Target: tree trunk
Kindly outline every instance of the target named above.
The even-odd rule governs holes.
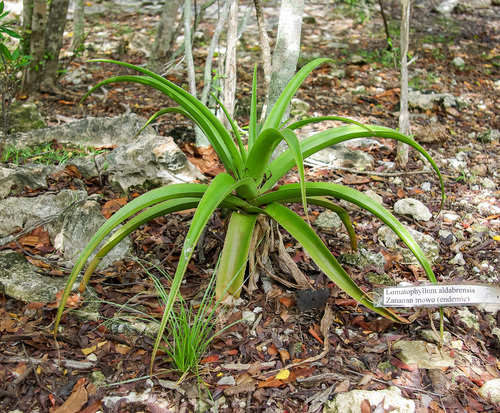
[[[238,4],[237,0],[232,0],[228,22],[227,46],[225,68],[224,97],[224,105],[230,117],[232,118],[234,114],[237,71],[236,70],[236,58],[238,29]],[[221,113],[224,125],[228,128],[229,126],[229,122],[224,113]]]
[[[76,54],[79,50],[83,44],[84,40],[84,14],[85,0],[75,0],[74,4],[73,21],[73,35],[71,47],[72,51]]]
[[[166,0],[162,12],[158,25],[157,32],[153,45],[148,64],[150,68],[155,69],[157,66],[159,61],[167,59],[171,51],[175,30],[175,25],[179,8],[181,4],[181,0]]]
[[[268,104],[266,112],[266,118],[277,100],[296,72],[296,67],[300,52],[301,32],[304,4],[304,0],[283,0],[281,5],[278,29],[276,43],[272,58],[272,70],[268,96]],[[285,150],[285,143],[281,141],[274,153],[272,158],[274,159]],[[289,109],[284,116],[284,121],[289,115]]]
[[[402,0],[402,14],[400,39],[401,57],[401,88],[400,107],[399,128],[401,133],[409,136],[411,132],[409,117],[408,102],[408,66],[409,64],[407,58],[409,42],[409,29],[411,0]],[[398,141],[397,149],[396,163],[404,168],[408,164],[409,146]]]
[[[56,83],[58,76],[59,55],[62,47],[64,29],[65,29],[67,13],[68,12],[69,0],[51,0],[46,30],[45,41],[45,55],[46,59],[45,64],[45,69],[42,82],[44,87],[46,87],[52,90],[56,88]]]
[[[279,23],[276,44],[272,58],[272,68],[267,113],[268,115],[281,93],[295,74],[300,50],[302,20],[304,7],[304,0],[283,0],[281,4]]]
[[[45,62],[44,58],[45,50],[45,33],[47,22],[47,4],[46,0],[33,0],[31,5],[32,9],[31,33],[29,43],[32,60],[26,72],[23,84],[23,91],[37,90],[41,82],[43,75]]]
[[[22,26],[21,51],[23,55],[29,55],[31,51],[30,48],[30,34],[32,31],[33,7],[33,0],[23,0]]]
[[[262,111],[262,120],[264,120],[265,114],[268,106],[267,97],[269,93],[269,87],[271,76],[271,57],[269,39],[267,32],[265,18],[263,12],[262,5],[260,0],[254,0],[259,32],[260,46],[262,50],[263,58],[263,67],[265,80],[264,84],[266,99]]]

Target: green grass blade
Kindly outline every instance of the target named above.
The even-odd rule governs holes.
[[[318,266],[335,284],[353,298],[368,308],[386,317],[398,322],[405,322],[397,314],[386,308],[375,307],[369,298],[349,276],[314,231],[296,214],[287,208],[277,203],[272,203],[266,207],[264,213],[275,220],[297,240],[309,254]]]
[[[365,129],[373,134],[373,131],[367,126],[359,122],[352,120],[348,118],[335,116],[321,116],[323,117],[318,117],[306,119],[298,121],[286,126],[287,129],[295,130],[303,127],[309,124],[322,122],[325,121],[340,121],[345,123],[354,124]]]
[[[405,227],[385,208],[361,192],[352,188],[342,185],[330,183],[314,182],[309,182],[306,187],[307,196],[329,196],[337,199],[341,199],[352,203],[371,213],[381,220],[393,230],[409,248],[422,266],[428,277],[431,282],[436,283],[436,279],[430,264],[419,246]],[[274,202],[280,198],[285,199],[293,197],[301,187],[296,184],[291,184],[280,187],[277,191],[266,194],[260,197],[255,200],[255,205],[263,205]]]
[[[252,84],[251,104],[250,111],[249,128],[248,147],[248,151],[251,150],[256,140],[258,131],[257,130],[257,64],[255,64],[253,77]]]
[[[276,102],[263,125],[263,130],[270,128],[279,129],[283,117],[292,98],[305,79],[310,73],[313,70],[318,66],[326,62],[332,62],[333,60],[325,58],[317,59],[305,65],[292,79],[285,88]]]
[[[228,173],[221,173],[214,178],[202,198],[193,218],[187,234],[176,271],[171,287],[170,293],[168,299],[160,325],[159,333],[155,342],[151,363],[151,374],[152,374],[154,359],[159,347],[162,337],[171,314],[172,308],[186,270],[200,236],[209,219],[217,207],[234,191],[241,186],[252,184],[254,183],[249,177],[239,181],[235,181]]]
[[[300,141],[301,150],[304,159],[325,148],[345,141],[357,138],[375,137],[380,138],[393,139],[408,144],[421,153],[431,164],[439,179],[441,188],[441,208],[445,198],[443,178],[436,163],[428,153],[416,142],[401,133],[385,127],[373,125],[368,125],[372,132],[366,130],[355,125],[348,125],[317,133],[304,140]],[[272,175],[260,189],[260,194],[268,191],[286,173],[295,166],[295,161],[293,153],[287,150],[274,160],[268,168]]]

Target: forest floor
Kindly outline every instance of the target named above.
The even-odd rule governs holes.
[[[259,289],[250,296],[243,292],[243,301],[228,321],[254,314],[253,323],[239,322],[218,336],[209,348],[199,373],[212,397],[211,401],[193,376],[174,386],[180,377],[164,357],[157,357],[153,380],[148,379],[153,340],[145,334],[119,334],[109,329],[110,321],[124,313],[119,306],[131,303],[153,314],[159,312],[154,288],[141,266],[131,258],[97,274],[91,282],[101,300],[101,321],[82,321],[71,312],[64,317],[64,329],[57,346],[49,332],[56,312],[46,303],[21,303],[2,296],[0,300],[0,330],[2,411],[49,412],[62,405],[56,412],[190,412],[200,396],[209,405],[217,402],[219,412],[320,412],[325,401],[353,389],[378,390],[398,385],[405,397],[414,400],[419,412],[461,412],[500,411],[500,407],[481,397],[477,391],[485,382],[500,377],[500,314],[468,306],[478,328],[468,323],[461,307],[446,307],[445,329],[453,338],[442,347],[455,361],[455,367],[429,369],[403,363],[390,348],[395,340],[422,340],[421,330],[431,329],[436,308],[421,312],[411,309],[404,313],[414,321],[410,324],[382,323],[374,313],[357,306],[319,271],[291,238],[284,234],[286,247],[299,268],[314,281],[314,287],[329,289],[328,305],[334,314],[327,338],[319,331],[325,307],[300,312],[296,304],[298,291],[275,281],[268,292]],[[500,232],[499,141],[482,142],[477,139],[482,132],[500,128],[500,6],[483,9],[464,8],[448,16],[430,11],[432,6],[422,1],[413,9],[410,54],[419,58],[410,66],[410,88],[427,93],[449,93],[467,102],[461,107],[447,109],[438,104],[426,111],[412,110],[411,124],[421,142],[438,163],[445,180],[446,201],[439,217],[439,183],[433,175],[413,173],[424,167],[412,151],[406,171],[391,170],[391,175],[378,170],[371,174],[331,169],[307,169],[307,179],[334,181],[379,194],[388,208],[405,196],[421,200],[435,215],[431,221],[423,222],[399,215],[401,221],[439,241],[441,261],[433,267],[439,282],[456,284],[486,282],[499,285]],[[325,64],[308,77],[296,96],[310,104],[309,114],[346,116],[367,124],[398,126],[399,76],[393,53],[387,50],[381,16],[375,13],[363,23],[357,10],[316,2],[307,5],[303,33],[301,64],[315,57],[332,57],[345,72],[345,78],[329,76],[335,67]],[[63,95],[43,94],[35,97],[50,126],[86,116],[115,116],[131,111],[147,118],[173,102],[151,90],[135,85],[119,85],[110,89],[105,101],[93,95],[80,107],[77,102],[91,84],[123,72],[119,66],[83,62],[88,58],[111,58],[143,65],[145,56],[125,54],[124,35],[133,32],[152,33],[157,18],[145,14],[109,11],[87,16],[90,31],[85,55],[72,60],[69,71],[80,70],[81,84],[61,79]],[[134,255],[149,262],[158,262],[171,275],[193,212],[189,212],[154,220],[134,235]],[[369,215],[353,209],[349,211],[360,241],[370,252],[382,252],[387,261],[384,271],[394,282],[421,282],[426,277],[420,268],[406,263],[398,251],[382,248],[376,237],[381,223]],[[204,259],[199,255],[192,262],[181,294],[189,301],[205,289],[219,253],[224,232],[223,216],[215,215],[205,236]],[[160,134],[171,134],[188,156],[209,177],[221,170],[211,151],[199,151],[191,145],[192,129],[187,120],[172,116],[163,118],[156,126]],[[255,22],[251,18],[238,46],[238,97],[241,103],[248,100],[254,61],[261,61]],[[336,256],[351,251],[342,231],[317,229]],[[215,20],[206,20],[198,28],[207,37],[195,43],[195,60],[201,73]],[[384,140],[384,146],[363,149],[379,161],[395,161],[395,143]],[[124,196],[95,181],[86,181],[88,193],[102,193],[102,204]],[[377,286],[367,277],[372,268],[345,267],[354,280],[368,291]],[[388,10],[393,37],[397,39],[400,9]],[[188,83],[181,67],[168,72],[167,78],[177,84]],[[53,180],[49,191],[72,187],[71,179]],[[266,4],[269,22],[277,22],[277,8]],[[244,104],[237,117],[241,126],[249,123]],[[54,363],[59,357],[76,362],[63,368]],[[452,62],[455,57],[462,57],[466,65],[459,69]],[[286,368],[291,376],[281,380],[275,375]],[[103,403],[109,396],[117,396],[112,407]],[[496,186],[487,189],[482,182],[488,177]],[[105,379],[105,387],[94,382],[99,375]],[[463,170],[456,170],[454,161],[463,162]],[[462,252],[463,261],[449,262]],[[312,208],[312,220],[322,211]],[[363,57],[353,63],[354,54]],[[288,277],[277,269],[280,278]],[[300,363],[315,357],[315,362]]]

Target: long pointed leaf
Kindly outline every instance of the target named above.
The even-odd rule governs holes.
[[[313,70],[318,66],[326,62],[333,62],[333,60],[325,58],[317,59],[305,65],[292,79],[285,88],[276,102],[264,123],[262,130],[269,128],[279,129],[282,119],[289,104],[292,98],[304,80],[310,73]]]
[[[420,247],[405,227],[385,208],[360,191],[354,189],[346,186],[332,183],[308,182],[306,188],[306,192],[308,196],[328,196],[350,202],[373,214],[391,228],[397,234],[413,253],[423,268],[431,282],[436,283],[436,278],[428,261]],[[261,196],[254,201],[256,206],[277,202],[281,199],[289,199],[296,195],[300,187],[298,184],[283,185],[276,191]]]
[[[345,141],[357,138],[372,137],[376,134],[375,137],[393,139],[408,144],[420,152],[431,164],[439,179],[441,187],[441,206],[443,205],[445,197],[444,188],[444,183],[441,174],[437,165],[430,155],[416,142],[401,133],[385,127],[370,125],[369,126],[373,133],[354,125],[348,125],[317,133],[300,142],[302,153],[304,159],[325,148]],[[287,150],[274,160],[268,168],[272,175],[260,189],[260,193],[265,193],[286,173],[295,165],[294,155],[291,151]]]
[[[348,118],[335,116],[323,116],[319,117],[310,118],[298,121],[286,126],[287,129],[295,130],[303,127],[309,124],[322,122],[325,121],[340,121],[345,123],[354,124],[363,128],[370,132],[374,133],[369,127],[361,123]]]
[[[159,75],[144,68],[123,62],[105,59],[95,59],[90,62],[99,62],[112,63],[133,69],[151,78],[163,86],[163,89],[153,86],[162,91],[182,106],[189,111],[197,110],[192,115],[201,122],[200,116],[204,118],[216,129],[226,148],[230,154],[235,166],[234,171],[235,175],[241,177],[243,172],[243,162],[234,142],[229,134],[217,117],[201,102],[195,97],[178,86]]]
[[[113,78],[107,79],[99,83],[86,93],[82,99],[83,100],[91,93],[95,90],[107,84],[121,82],[130,82],[143,84],[154,88],[169,96],[185,109],[184,113],[198,125],[211,143],[228,172],[232,172],[237,176],[242,176],[243,163],[242,159],[235,145],[227,131],[216,117],[205,107],[205,109],[212,115],[207,117],[205,112],[200,110],[198,105],[192,103],[193,96],[181,89],[184,93],[177,93],[176,89],[172,91],[163,82],[143,76],[119,76]]]
[[[353,280],[349,276],[314,231],[296,214],[287,208],[277,203],[272,203],[266,207],[264,213],[275,220],[297,240],[309,254],[322,271],[340,288],[363,305],[379,314],[398,322],[407,322],[390,310],[385,308],[375,307],[372,302]]]
[[[127,204],[119,210],[109,219],[100,228],[91,239],[80,255],[67,281],[59,307],[55,322],[54,335],[57,335],[57,330],[65,305],[78,276],[91,254],[98,246],[111,232],[114,228],[136,213],[152,205],[171,199],[190,197],[201,198],[209,186],[202,184],[177,184],[163,187],[153,190],[140,196]]]
[[[257,64],[255,64],[253,77],[252,84],[251,104],[250,111],[249,128],[248,147],[248,151],[250,151],[254,144],[257,137]]]

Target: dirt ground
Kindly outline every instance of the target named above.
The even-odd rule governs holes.
[[[198,389],[194,376],[173,387],[180,377],[164,357],[157,357],[154,378],[148,379],[153,339],[144,334],[124,334],[111,329],[110,320],[124,314],[118,307],[140,293],[149,293],[134,303],[152,314],[159,311],[154,290],[143,269],[131,258],[95,275],[91,283],[100,299],[101,321],[83,320],[70,311],[63,319],[65,330],[56,344],[50,333],[55,311],[49,303],[21,303],[4,296],[0,298],[0,396],[0,411],[45,412],[193,412],[199,399],[221,412],[321,412],[325,401],[353,389],[379,390],[398,385],[404,397],[415,401],[418,412],[463,412],[500,411],[500,407],[477,393],[485,382],[500,377],[500,335],[497,327],[500,313],[469,306],[477,327],[467,323],[462,308],[446,307],[445,329],[453,339],[442,347],[455,361],[455,367],[426,369],[403,363],[391,346],[398,340],[422,340],[421,331],[431,329],[437,310],[406,310],[413,323],[404,325],[385,322],[351,300],[328,280],[285,232],[286,249],[301,270],[313,280],[315,289],[329,289],[327,304],[334,314],[327,338],[319,330],[326,307],[298,310],[299,291],[274,281],[266,293],[263,288],[247,296],[227,322],[234,321],[251,312],[256,316],[253,323],[239,322],[215,339],[201,365],[200,377],[212,395]],[[435,159],[445,179],[446,202],[439,217],[439,194],[437,178],[421,172],[423,163],[413,152],[406,170],[360,172],[353,169],[308,168],[307,179],[340,182],[363,191],[374,190],[389,209],[401,198],[411,197],[422,201],[434,214],[432,221],[422,222],[398,215],[403,223],[439,241],[441,260],[433,266],[439,282],[459,284],[477,281],[499,285],[500,207],[498,185],[499,143],[478,141],[481,132],[500,128],[500,6],[477,9],[464,6],[450,16],[434,12],[429,2],[421,1],[413,7],[410,54],[419,58],[410,66],[410,88],[427,93],[450,93],[466,103],[449,109],[437,104],[430,110],[412,109],[411,123],[417,139]],[[339,65],[323,65],[306,80],[296,97],[310,104],[309,115],[341,115],[364,123],[398,127],[400,85],[393,54],[387,50],[381,15],[375,11],[364,22],[359,9],[313,1],[306,6],[300,66],[315,57],[332,57]],[[80,107],[77,102],[91,84],[124,72],[119,66],[84,62],[89,58],[105,57],[140,64],[147,62],[142,54],[129,54],[124,36],[138,31],[151,37],[158,16],[109,10],[105,13],[92,14],[87,17],[87,51],[69,63],[68,72],[80,69],[82,83],[75,84],[62,77],[60,95],[46,93],[26,97],[40,102],[42,114],[51,126],[87,116],[107,117],[133,112],[146,118],[172,101],[139,85],[121,85],[109,89],[106,99],[94,94]],[[154,220],[134,234],[134,255],[150,262],[156,260],[172,275],[192,214],[185,213]],[[425,275],[419,267],[406,263],[399,251],[383,248],[376,238],[381,223],[368,214],[349,209],[359,240],[368,251],[382,253],[387,261],[384,271],[395,283],[423,281]],[[182,294],[189,301],[206,287],[224,236],[224,216],[214,215],[205,236],[204,253],[192,262]],[[248,124],[247,108],[253,63],[261,60],[255,19],[250,17],[238,47],[238,123]],[[209,154],[198,151],[191,145],[193,134],[190,122],[177,116],[163,117],[156,126],[160,134],[169,134],[208,177],[220,167]],[[200,36],[195,45],[195,62],[201,74],[215,21],[210,18],[199,25]],[[336,257],[351,250],[342,231],[317,229]],[[95,180],[85,182],[89,193],[102,193],[103,211],[107,202],[124,196]],[[378,285],[368,275],[374,268],[345,267],[356,282],[369,291]],[[395,144],[385,140],[382,147],[363,148],[378,161],[395,161]],[[400,8],[386,4],[393,38],[398,39]],[[50,191],[73,187],[71,176],[52,178]],[[178,84],[188,83],[182,66],[167,72],[168,79]],[[265,11],[270,24],[277,22],[277,6],[266,2]],[[288,278],[281,270],[278,253],[272,259],[279,277]],[[276,374],[285,369],[291,371],[288,379],[276,379]],[[465,161],[465,169],[457,171],[452,160]],[[330,76],[334,68],[346,71],[343,77]],[[457,56],[466,62],[461,69],[452,63]],[[323,211],[313,208],[310,213],[313,220]],[[485,188],[485,177],[494,182],[494,188]],[[75,362],[58,366],[58,358]],[[103,377],[107,386],[100,386],[95,377]],[[464,256],[461,263],[452,260],[460,253]]]

